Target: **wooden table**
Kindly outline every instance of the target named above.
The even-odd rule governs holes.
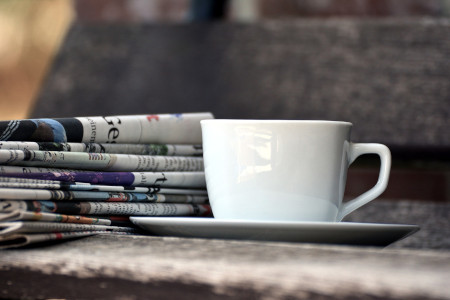
[[[168,237],[132,236],[96,236],[49,247],[23,250],[3,251],[0,257],[0,288],[2,298],[30,298],[99,299],[194,298],[283,298],[309,299],[317,297],[339,299],[450,299],[448,280],[450,272],[450,253],[446,251],[365,248],[300,244],[192,239]]]
[[[100,235],[49,246],[0,252],[0,294],[2,298],[44,299],[100,299],[193,298],[221,298],[315,299],[450,299],[449,277],[450,271],[450,253],[444,244],[424,249],[414,243],[414,236],[385,248],[350,247],[335,245],[319,245],[305,244],[146,236],[104,236]],[[442,215],[442,207],[430,209],[431,204],[417,203],[380,202],[371,208],[361,209],[361,214],[368,213],[373,215],[374,207],[383,212],[388,207],[405,210],[420,222],[420,216],[413,214],[414,209],[433,219],[432,211]],[[433,236],[432,225],[424,223],[424,232]],[[448,239],[448,221],[439,232]],[[427,237],[421,236],[417,234],[427,246]],[[438,217],[434,216],[438,226],[443,225]],[[408,239],[412,239],[413,243],[408,244]],[[386,219],[390,217],[384,212]]]

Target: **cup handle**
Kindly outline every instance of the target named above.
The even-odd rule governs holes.
[[[352,200],[342,203],[338,214],[337,221],[341,221],[345,216],[362,206],[373,200],[385,191],[388,183],[391,166],[391,154],[389,149],[385,145],[373,143],[351,143],[349,149],[349,166],[358,156],[365,154],[376,154],[380,157],[381,163],[378,180],[374,187]]]

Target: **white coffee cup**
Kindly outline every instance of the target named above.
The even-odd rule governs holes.
[[[266,221],[340,221],[348,214],[379,196],[385,189],[388,182],[391,163],[390,151],[385,145],[370,143],[350,143],[351,123],[330,121],[260,120],[227,120],[213,119],[201,121],[202,130],[205,171],[208,194],[214,216],[219,219],[257,220]],[[379,154],[381,163],[378,181],[375,186],[355,199],[343,203],[343,199],[348,167],[361,154]]]

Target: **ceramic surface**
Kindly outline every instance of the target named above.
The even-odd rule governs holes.
[[[214,216],[219,219],[232,219],[278,221],[339,221],[349,213],[374,199],[385,190],[389,176],[391,161],[390,151],[386,146],[379,144],[350,143],[351,123],[327,121],[245,120],[201,120],[205,170],[208,193]],[[347,203],[342,203],[348,167],[359,155],[373,153],[379,155],[381,159],[380,175],[377,183],[373,188],[357,198]]]
[[[152,217],[130,217],[132,222],[151,233],[156,235],[185,237],[228,239],[273,241],[332,244],[362,245],[375,246],[386,246],[419,230],[419,226],[413,225],[382,224],[339,222],[280,222],[258,221],[228,220],[220,220],[209,218]]]

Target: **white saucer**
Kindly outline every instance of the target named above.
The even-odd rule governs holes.
[[[156,235],[183,237],[229,239],[248,240],[279,241],[288,242],[317,243],[375,246],[386,246],[398,240],[406,237],[419,230],[419,226],[415,225],[361,223],[339,222],[281,222],[259,221],[227,220],[220,220],[212,218],[164,217],[130,217],[130,221],[149,232]]]

